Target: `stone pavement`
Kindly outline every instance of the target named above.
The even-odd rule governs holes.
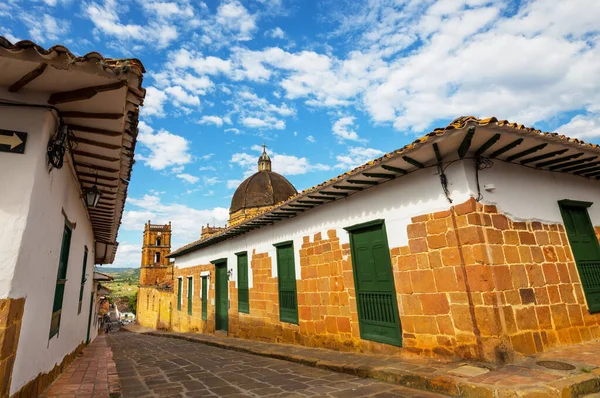
[[[83,352],[57,379],[41,396],[45,398],[61,397],[94,398],[99,398],[120,397],[119,381],[115,364],[112,358],[112,352],[106,341],[106,335],[99,335],[90,345],[85,348]]]
[[[446,360],[438,360],[412,356],[398,357],[340,352],[315,348],[261,342],[219,336],[188,333],[160,332],[133,326],[128,329],[135,332],[196,342],[211,346],[296,362],[315,367],[358,376],[373,378],[406,386],[453,396],[503,398],[524,397],[531,398],[560,397],[576,397],[600,391],[600,341],[594,341],[562,348],[522,359],[512,364],[502,366]],[[538,361],[554,361],[565,362],[574,366],[569,370],[556,370],[537,365]]]
[[[276,359],[184,341],[140,334],[122,332],[109,335],[108,340],[113,350],[124,398],[135,397],[306,397],[375,397],[379,398],[408,397],[437,398],[443,395],[408,388],[367,378],[363,378]]]

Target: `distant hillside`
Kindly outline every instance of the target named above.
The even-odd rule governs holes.
[[[137,299],[137,286],[139,282],[140,270],[139,268],[112,268],[96,267],[95,270],[102,273],[107,274],[113,277],[115,281],[102,283],[111,290],[109,297],[109,301],[117,304],[120,311],[128,311],[135,312],[136,310],[135,306]]]
[[[123,275],[132,276],[137,276],[139,279],[139,275],[140,269],[138,268],[134,268],[116,267],[112,268],[106,267],[98,267],[98,266],[94,268],[96,272],[100,272],[106,274],[108,274],[112,276],[123,273]]]

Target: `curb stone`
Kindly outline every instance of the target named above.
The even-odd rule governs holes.
[[[286,354],[256,347],[246,347],[220,341],[215,341],[166,332],[142,332],[139,334],[177,339],[240,352],[278,359],[365,378],[371,378],[415,389],[425,390],[456,397],[473,398],[576,398],[585,395],[600,392],[600,368],[588,373],[565,378],[551,383],[545,386],[531,386],[513,389],[501,386],[474,383],[450,376],[440,375],[427,375],[407,370],[384,366],[380,367],[347,363],[340,361],[322,360],[317,358],[294,354]]]

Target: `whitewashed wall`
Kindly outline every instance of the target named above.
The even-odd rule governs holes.
[[[0,231],[0,252],[2,256],[0,263],[0,298],[26,298],[24,313],[10,391],[11,395],[40,373],[48,372],[68,354],[86,339],[90,299],[93,283],[94,239],[87,213],[79,193],[76,179],[69,165],[65,164],[61,170],[47,171],[46,149],[50,133],[56,126],[56,119],[48,110],[42,109],[14,107],[0,107],[0,129],[23,131],[29,133],[24,154],[0,153],[0,184],[2,191],[0,198],[0,217],[2,224]],[[76,227],[73,231],[60,330],[59,335],[48,340],[64,222],[63,210]],[[84,250],[88,246],[87,282],[85,287],[81,314],[77,314]]]
[[[536,221],[552,224],[556,223],[563,224],[558,204],[559,200],[565,199],[594,202],[588,210],[593,225],[600,226],[600,181],[562,173],[542,171],[500,161],[495,161],[491,168],[480,171],[480,185],[483,198],[482,203],[497,205],[498,209],[515,221]],[[476,192],[476,180],[472,161],[465,161],[465,167],[469,180],[470,191]],[[485,191],[484,186],[492,184],[496,187],[491,191]]]
[[[447,209],[451,206],[443,193],[436,168],[427,168],[367,190],[354,194],[347,198],[317,207],[288,220],[284,220],[240,236],[176,258],[175,266],[183,268],[206,264],[213,260],[224,258],[228,258],[228,269],[232,269],[232,279],[237,282],[237,261],[234,253],[247,250],[250,262],[253,249],[258,253],[267,253],[271,258],[276,259],[276,250],[273,244],[293,239],[296,258],[296,278],[300,279],[300,269],[299,250],[302,245],[304,236],[312,236],[320,231],[327,240],[327,231],[335,229],[342,244],[349,242],[349,234],[342,228],[377,219],[384,219],[390,248],[408,244],[407,225],[411,223],[411,217]],[[456,204],[466,201],[471,193],[468,186],[466,176],[461,164],[456,162],[447,172],[450,183],[449,189]],[[277,276],[276,262],[272,261],[272,275]],[[250,269],[248,286],[252,287],[252,277]]]

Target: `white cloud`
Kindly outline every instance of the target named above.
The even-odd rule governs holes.
[[[229,217],[228,208],[218,207],[211,209],[199,209],[176,203],[164,203],[160,196],[147,194],[140,198],[128,197],[122,223],[122,229],[129,231],[135,231],[141,237],[145,223],[150,219],[153,224],[166,224],[171,220],[173,231],[173,237],[172,250],[200,238],[201,230],[200,226],[209,223],[213,225],[225,225]],[[139,266],[141,259],[141,239],[140,244],[120,245],[114,266]],[[120,250],[124,250],[122,257],[118,255]],[[137,262],[134,254],[137,250]]]
[[[214,155],[214,153],[211,153],[201,156],[201,159],[206,160],[207,160],[211,159]]]
[[[359,141],[359,135],[354,131],[355,127],[354,121],[356,117],[342,117],[333,124],[332,130],[335,136],[340,140],[350,140]]]
[[[223,120],[221,117],[215,116],[204,116],[200,119],[199,123],[202,124],[213,124],[217,126],[217,127],[221,127],[223,124]]]
[[[311,162],[305,157],[299,157],[291,155],[281,154],[272,151],[268,151],[270,157],[272,162],[272,170],[285,176],[290,175],[299,175],[314,171],[318,171],[331,170],[330,166],[324,164]],[[257,172],[258,153],[262,152],[262,147],[256,145],[251,148],[257,154],[241,153],[237,153],[233,154],[230,162],[239,166],[244,170],[244,176],[246,177]]]
[[[284,31],[279,27],[275,27],[275,28],[269,30],[265,32],[265,36],[273,38],[282,39],[286,36]]]
[[[384,154],[385,153],[377,149],[362,147],[349,147],[346,154],[336,156],[337,164],[333,167],[337,169],[351,170],[358,166],[359,166]]]
[[[253,117],[243,117],[240,121],[243,125],[250,128],[269,129],[274,129],[281,130],[285,129],[285,121],[276,118],[271,116],[264,116],[263,118]]]
[[[214,191],[213,190],[209,190],[208,192],[203,195],[204,196],[212,196],[214,195]]]
[[[148,151],[139,151],[136,155],[136,159],[143,161],[143,163],[154,170],[162,170],[168,167],[184,165],[190,163],[192,158],[189,152],[189,143],[184,137],[173,134],[163,129],[155,133],[153,128],[152,128],[144,122],[140,121],[138,127],[139,127],[138,142],[145,147]]]
[[[177,174],[176,177],[181,179],[187,182],[187,183],[194,184],[199,181],[200,178],[186,173],[182,173],[184,174]]]
[[[256,16],[250,14],[246,8],[238,1],[234,0],[226,0],[217,8],[216,22],[225,30],[236,34],[236,39],[242,41],[250,40],[252,38],[252,34],[256,29]]]
[[[242,180],[228,180],[227,183],[227,188],[229,189],[233,189],[238,187],[242,182]]]
[[[200,101],[198,96],[192,95],[188,93],[180,86],[173,86],[171,87],[167,87],[164,91],[172,97],[173,104],[180,107],[184,105],[200,106]]]
[[[140,112],[142,116],[147,116],[165,117],[164,108],[164,104],[167,99],[167,95],[162,91],[152,86],[146,87],[146,96],[144,100],[144,106],[142,106]]]
[[[581,140],[597,142],[600,138],[600,114],[591,114],[587,115],[576,115],[567,123],[559,127],[556,132],[563,134],[571,138],[577,138]]]
[[[150,18],[145,25],[133,24],[126,24],[122,23],[118,12],[126,13],[129,10],[127,6],[114,0],[104,0],[102,4],[95,2],[90,2],[83,6],[84,15],[88,17],[95,27],[97,32],[101,32],[122,42],[131,41],[150,43],[154,46],[160,48],[166,47],[178,37],[178,32],[176,27],[164,19],[168,12],[166,8],[155,7],[154,13],[157,18]],[[186,14],[179,14],[180,19]]]
[[[24,23],[27,26],[29,34],[32,40],[39,43],[54,42],[59,40],[69,32],[70,25],[69,21],[56,18],[48,14],[39,15],[35,14],[30,14],[25,12],[19,14],[20,18]]]
[[[120,267],[129,267],[136,268],[140,266],[141,262],[141,244],[133,244],[126,242],[121,242],[118,247],[114,262],[111,266]],[[140,235],[140,242],[141,240],[141,233]]]
[[[175,18],[185,17],[190,18],[194,17],[194,11],[192,6],[188,5],[178,4],[175,2],[147,1],[142,2],[143,7],[147,12],[153,13],[160,18],[166,19]]]
[[[241,133],[241,131],[239,129],[235,128],[228,128],[223,131],[228,132],[232,132],[237,135]]]
[[[204,185],[211,186],[209,185],[214,185],[220,182],[221,181],[217,178],[219,177],[203,177],[203,179]]]
[[[12,34],[11,30],[4,28],[4,30],[0,30],[0,36],[4,36],[7,40],[13,44],[14,44],[21,40],[22,39],[20,39]],[[0,14],[1,16],[1,11]]]
[[[310,135],[306,137],[306,140],[312,143],[315,143],[316,141],[316,139],[311,135]]]

